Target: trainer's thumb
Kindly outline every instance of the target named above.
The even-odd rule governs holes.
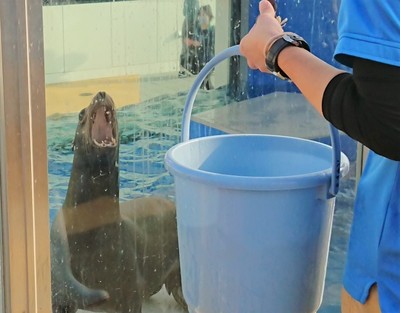
[[[259,7],[260,15],[265,14],[270,14],[275,15],[275,11],[273,6],[270,1],[266,0],[262,0],[261,2],[260,0]],[[270,0],[273,1],[275,4],[274,0]]]

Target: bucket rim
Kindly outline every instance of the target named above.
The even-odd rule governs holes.
[[[326,185],[329,187],[332,174],[332,167],[330,166],[323,170],[302,174],[283,176],[244,176],[216,173],[193,168],[181,164],[175,161],[173,155],[176,150],[184,146],[189,145],[195,142],[218,139],[222,137],[226,138],[235,137],[252,137],[275,138],[282,138],[310,143],[330,150],[334,149],[329,145],[312,140],[290,136],[263,134],[223,134],[221,135],[209,136],[192,139],[176,144],[167,151],[164,161],[167,169],[173,176],[177,176],[194,181],[215,185],[219,187],[229,189],[252,190],[256,191],[269,190],[280,190],[303,189],[322,185]],[[346,175],[349,167],[349,160],[345,154],[341,151],[341,157],[340,176]]]

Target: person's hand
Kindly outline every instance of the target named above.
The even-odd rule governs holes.
[[[283,33],[283,30],[280,22],[276,19],[274,8],[268,0],[262,0],[259,4],[259,9],[260,13],[255,24],[246,36],[240,41],[240,50],[242,54],[247,60],[248,66],[252,69],[258,69],[263,72],[268,72],[265,63],[265,54],[269,44],[278,36]]]
[[[187,46],[190,47],[198,47],[202,44],[199,41],[187,38],[184,41]]]
[[[199,41],[195,40],[193,40],[192,43],[193,46],[196,47],[200,47],[201,45],[201,43]]]

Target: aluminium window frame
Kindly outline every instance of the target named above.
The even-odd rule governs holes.
[[[45,97],[42,7],[42,0],[30,0],[4,1],[0,2],[0,158],[1,216],[2,248],[4,313],[47,313],[51,312],[50,238],[49,233],[48,190]]]

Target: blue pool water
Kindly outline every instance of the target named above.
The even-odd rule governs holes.
[[[181,118],[186,96],[186,92],[175,95],[161,97],[136,105],[127,106],[117,111],[120,134],[120,199],[124,200],[154,193],[168,195],[173,195],[172,179],[164,167],[164,153],[179,141]],[[78,119],[78,113],[54,115],[47,118],[49,185],[49,201],[51,216],[61,207],[67,190],[70,171],[73,157],[72,144]],[[220,89],[211,93],[199,92],[194,113],[223,105],[228,101],[225,89]]]
[[[120,133],[120,197],[122,201],[146,195],[157,194],[174,197],[173,179],[166,171],[164,165],[164,156],[166,151],[178,142],[180,134],[181,117],[187,93],[180,93],[175,95],[159,97],[139,104],[125,107],[117,110]],[[354,195],[354,163],[349,178],[342,180],[340,193],[337,198],[331,245],[323,304],[319,313],[340,313],[340,291],[349,230],[352,217],[352,210]],[[51,115],[47,120],[48,151],[50,220],[62,205],[66,194],[73,155],[71,147],[78,119],[78,114]],[[231,101],[226,95],[226,89],[218,89],[211,92],[199,92],[196,99],[193,114],[221,106]]]

